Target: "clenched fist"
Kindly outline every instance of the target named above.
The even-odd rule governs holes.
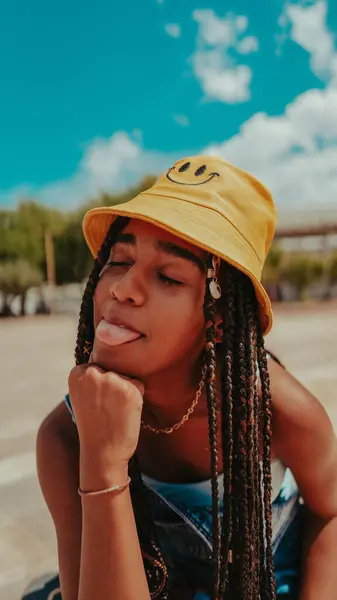
[[[108,484],[113,474],[127,472],[128,463],[135,451],[138,443],[141,422],[144,388],[141,382],[129,379],[112,372],[104,372],[100,367],[88,364],[74,367],[70,373],[68,382],[69,386],[69,392],[74,413],[80,441],[80,478],[85,471],[85,480],[89,469],[92,476],[96,471],[99,480]],[[94,479],[89,477],[90,482]]]

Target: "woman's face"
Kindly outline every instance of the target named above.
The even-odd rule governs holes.
[[[96,331],[93,352],[93,360],[104,368],[135,378],[145,378],[151,375],[171,370],[173,366],[194,365],[205,344],[205,327],[203,309],[207,253],[159,228],[138,220],[131,220],[118,237],[106,265],[103,269],[94,295],[94,322]]]

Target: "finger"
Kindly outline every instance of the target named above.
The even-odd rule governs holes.
[[[122,379],[130,383],[136,387],[142,396],[144,395],[145,391],[144,384],[139,380],[128,377],[116,372],[111,371],[107,371],[100,366],[100,365],[96,363],[91,358],[91,361],[85,365],[86,370],[89,369],[93,369],[100,374],[104,374],[108,373],[113,376],[117,378]]]
[[[144,396],[145,390],[144,384],[141,381],[137,380],[133,380],[132,382],[138,390],[142,396]]]
[[[121,375],[119,375],[121,378],[129,382],[136,387],[143,397],[145,390],[144,384],[140,381],[141,380],[131,378]]]
[[[125,376],[125,375],[116,372],[108,371],[109,375],[111,375],[118,378],[126,381],[130,383],[136,387],[143,397],[145,390],[144,385],[140,380]]]
[[[102,374],[104,374],[108,371],[105,370],[99,365],[96,363],[92,362],[89,364],[88,362],[87,367],[87,369],[94,370]]]

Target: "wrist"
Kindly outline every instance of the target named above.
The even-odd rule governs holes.
[[[104,489],[116,485],[122,485],[127,481],[128,475],[128,463],[119,463],[112,461],[100,460],[98,461],[95,457],[87,459],[80,457],[80,488],[84,490],[93,491]]]

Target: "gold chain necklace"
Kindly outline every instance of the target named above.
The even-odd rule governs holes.
[[[202,370],[202,377],[198,386],[194,401],[186,413],[179,422],[170,427],[164,428],[155,428],[141,421],[141,427],[152,432],[156,434],[170,434],[180,429],[189,418],[195,409],[198,403],[201,396],[205,381],[206,367],[204,366]]]

